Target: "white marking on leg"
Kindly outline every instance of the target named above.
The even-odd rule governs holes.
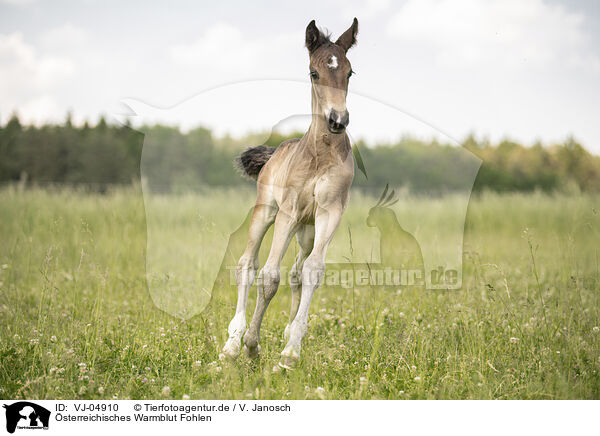
[[[246,320],[245,315],[249,290],[255,278],[258,267],[258,253],[262,239],[266,231],[273,221],[274,216],[273,212],[273,208],[267,205],[260,205],[256,204],[249,230],[249,239],[244,253],[240,259],[236,272],[236,279],[238,290],[238,297],[235,314],[228,327],[228,339],[225,344],[219,357],[223,359],[227,357],[234,358],[238,356],[241,350],[241,340],[246,328]]]
[[[339,224],[343,210],[340,204],[339,207],[332,208],[329,212],[322,209],[318,210],[315,220],[315,240],[313,250],[304,263],[302,271],[302,287],[300,303],[296,316],[290,326],[288,342],[281,354],[282,358],[279,365],[285,368],[290,367],[299,358],[301,347],[301,342],[307,331],[308,316],[312,297],[316,289],[322,281],[325,271],[325,256],[329,244]]]
[[[235,358],[239,354],[241,347],[241,340],[246,328],[246,319],[245,315],[249,289],[255,277],[257,268],[257,260],[256,255],[250,257],[245,255],[240,260],[236,274],[236,279],[238,286],[238,299],[236,307],[236,312],[228,327],[228,339],[222,350],[220,359],[228,358]]]
[[[247,331],[244,336],[244,343],[251,355],[256,355],[256,351],[260,338],[260,329],[263,318],[267,308],[271,300],[277,291],[280,279],[280,264],[290,241],[297,229],[295,220],[288,216],[284,212],[279,212],[276,219],[271,249],[267,260],[259,275],[257,286],[257,299],[255,311]]]

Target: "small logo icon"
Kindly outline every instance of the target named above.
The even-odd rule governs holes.
[[[14,433],[16,429],[48,429],[51,412],[43,407],[31,402],[22,401],[7,405],[2,405],[6,410],[6,428],[9,433]]]

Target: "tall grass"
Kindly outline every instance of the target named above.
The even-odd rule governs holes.
[[[448,398],[510,399],[600,398],[600,275],[598,251],[600,236],[599,197],[537,194],[482,194],[471,199],[465,226],[462,289],[453,291],[402,289],[319,288],[314,296],[300,367],[292,372],[272,373],[284,344],[283,335],[290,304],[290,294],[283,288],[271,303],[263,324],[261,361],[252,362],[243,357],[234,362],[220,362],[217,358],[237,296],[224,291],[218,302],[185,322],[162,311],[153,302],[145,280],[146,217],[140,188],[118,190],[102,195],[73,190],[31,190],[23,192],[8,188],[0,192],[0,398],[158,398],[169,385],[168,397],[265,399],[320,398]],[[226,234],[252,204],[252,192],[225,191],[217,193],[160,197],[157,210],[169,210],[167,232],[193,232],[201,225],[213,225]],[[376,249],[377,229],[358,231],[375,199],[356,193],[331,249],[333,258],[347,258]],[[446,209],[452,209],[452,197],[433,200],[425,197],[403,197],[400,210],[424,210],[442,228]],[[223,217],[217,222],[202,221],[211,208],[218,208]],[[182,253],[196,250],[194,237],[180,247]],[[255,305],[251,292],[248,317]],[[222,253],[202,253],[221,259]]]

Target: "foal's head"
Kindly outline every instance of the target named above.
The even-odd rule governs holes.
[[[353,72],[349,61],[346,56],[347,50],[355,44],[358,30],[358,22],[355,17],[352,24],[335,42],[331,42],[328,36],[324,34],[316,26],[314,20],[310,22],[306,30],[306,44],[310,57],[310,75],[312,83],[313,96],[317,111],[316,115],[323,115],[327,121],[327,127],[331,133],[338,134],[344,131],[349,122],[349,114],[346,108],[346,98],[349,80]]]

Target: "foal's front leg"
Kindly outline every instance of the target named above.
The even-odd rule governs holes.
[[[300,303],[296,316],[290,326],[288,342],[281,354],[280,367],[287,369],[293,368],[299,359],[301,348],[301,342],[307,331],[307,326],[310,304],[314,292],[321,282],[325,273],[325,257],[327,249],[339,224],[343,211],[341,204],[328,209],[318,208],[315,220],[315,231],[314,248],[304,263],[302,270],[302,287]]]
[[[275,295],[277,291],[280,279],[280,267],[281,261],[297,227],[296,221],[284,213],[280,211],[276,217],[272,244],[268,259],[259,274],[257,281],[257,298],[255,311],[249,327],[243,338],[246,352],[248,356],[253,358],[258,356],[259,352],[260,328],[266,310],[270,302]]]
[[[227,358],[235,359],[240,353],[242,336],[246,329],[246,308],[249,290],[254,280],[258,266],[258,254],[262,240],[267,230],[274,221],[277,210],[274,206],[266,204],[257,204],[254,209],[250,226],[247,246],[244,253],[240,259],[236,271],[236,281],[238,289],[238,297],[235,314],[228,327],[228,339],[219,357],[222,359]]]

